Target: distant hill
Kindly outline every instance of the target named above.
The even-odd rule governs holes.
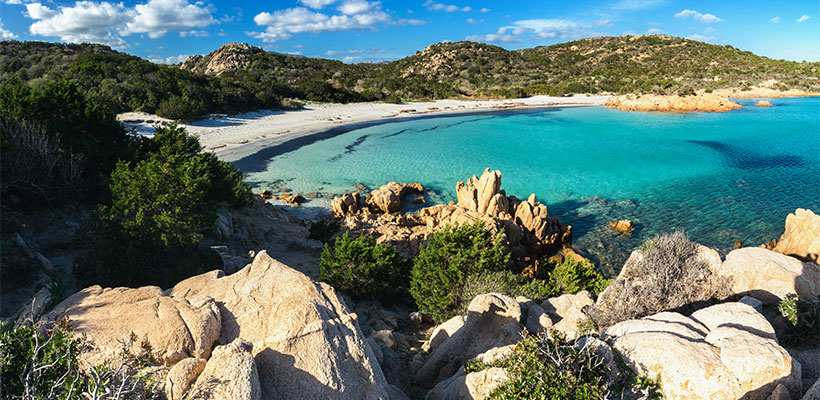
[[[137,110],[178,118],[187,118],[205,113],[246,111],[258,108],[282,107],[291,99],[332,102],[421,100],[453,97],[502,98],[579,93],[619,93],[689,94],[698,91],[745,89],[757,87],[820,93],[820,63],[774,60],[732,47],[711,44],[665,35],[631,36],[588,38],[560,44],[510,51],[497,46],[473,42],[453,42],[433,44],[411,56],[388,63],[345,64],[339,61],[274,53],[245,44],[230,43],[206,55],[193,56],[178,66],[159,65],[100,45],[5,41],[0,43],[0,83],[15,78],[24,82],[45,77],[75,79],[96,98],[116,111]]]

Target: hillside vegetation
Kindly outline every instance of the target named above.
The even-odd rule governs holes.
[[[282,108],[294,105],[291,99],[325,102],[390,101],[468,97],[479,98],[494,97],[509,98],[544,94],[557,96],[575,93],[619,93],[689,94],[698,91],[763,87],[784,91],[789,89],[820,93],[820,63],[774,60],[734,48],[663,35],[588,38],[560,44],[510,51],[497,46],[471,42],[439,43],[400,60],[382,64],[345,64],[339,61],[294,56],[270,52],[244,44],[231,43],[205,56],[193,56],[179,66],[159,65],[100,45],[5,41],[0,43],[0,82],[17,80],[34,84],[43,79],[61,77],[76,80],[90,98],[114,112],[143,111],[171,118],[191,118],[208,113],[229,113],[264,108]]]

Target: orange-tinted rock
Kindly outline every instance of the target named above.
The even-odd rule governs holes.
[[[755,106],[760,107],[771,107],[772,105],[769,101],[761,100],[756,103]]]
[[[637,97],[629,96],[620,96],[610,98],[604,105],[617,109],[625,111],[694,111],[723,112],[743,107],[741,105],[725,97],[709,94],[692,96],[662,95],[646,95]]]

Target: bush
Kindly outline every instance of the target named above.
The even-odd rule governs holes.
[[[72,328],[67,319],[61,321],[47,334],[39,333],[36,327],[31,325],[13,328],[10,324],[0,325],[0,388],[0,392],[4,393],[4,398],[44,398],[76,399],[80,398],[79,383],[82,383],[78,360],[83,342],[79,339],[72,338]]]
[[[197,243],[215,232],[216,211],[221,204],[226,203],[237,206],[250,204],[251,196],[249,186],[242,182],[241,174],[228,163],[218,159],[211,153],[203,153],[198,140],[176,125],[158,128],[154,137],[146,147],[150,150],[147,158],[135,164],[120,162],[112,174],[111,193],[112,201],[110,206],[100,206],[79,236],[81,243],[88,248],[87,256],[75,264],[75,271],[89,284],[121,285],[152,284],[166,286],[206,269],[221,266],[221,260],[212,250],[198,247]]]
[[[780,342],[791,347],[813,347],[820,343],[820,297],[812,302],[800,300],[793,294],[782,299],[778,305],[778,311],[785,320],[786,324],[772,324],[778,329],[777,336]]]
[[[514,298],[519,296],[523,296],[538,303],[540,303],[549,297],[557,294],[556,287],[549,285],[546,281],[539,279],[532,279],[516,273],[506,270],[493,272],[473,274],[467,277],[463,288],[461,292],[457,307],[457,314],[466,314],[468,305],[476,296],[487,293],[500,293]]]
[[[418,256],[415,260],[411,273],[410,291],[420,311],[432,315],[435,320],[440,321],[446,320],[459,312],[460,303],[464,297],[463,289],[468,277],[475,274],[483,274],[501,270],[506,265],[510,256],[502,241],[502,232],[495,235],[485,229],[481,222],[471,225],[449,226],[434,234],[427,244],[421,248]]]
[[[365,298],[371,296],[384,300],[393,299],[406,287],[409,267],[409,262],[400,255],[389,244],[376,244],[375,238],[365,234],[354,239],[346,232],[332,244],[325,244],[319,264],[320,280],[324,281],[355,298]]]
[[[609,369],[604,358],[596,354],[590,346],[581,346],[574,342],[567,341],[557,332],[529,336],[515,346],[511,357],[496,364],[507,370],[509,380],[491,392],[490,398],[504,400],[533,400],[542,399],[593,400],[604,399],[609,393],[606,380]]]
[[[606,279],[597,271],[593,265],[586,261],[579,262],[569,258],[565,258],[563,262],[557,265],[548,261],[546,262],[550,271],[547,278],[550,286],[558,293],[564,293],[575,294],[581,291],[585,290],[596,296],[606,288],[609,284],[611,280]]]
[[[166,118],[177,120],[192,120],[207,113],[207,108],[203,102],[198,100],[194,100],[184,96],[171,95],[166,99],[160,102],[156,111],[157,115]]]
[[[690,241],[682,231],[676,231],[672,233],[659,234],[645,242],[639,250],[642,256],[635,262],[625,264],[623,274],[628,275],[628,279],[616,279],[612,284],[612,297],[604,304],[592,308],[591,316],[598,328],[604,328],[625,320],[639,318],[667,310],[678,309],[683,312],[690,312],[707,305],[718,297],[724,296],[727,285],[718,278],[713,275],[708,265],[698,257],[698,245]]]

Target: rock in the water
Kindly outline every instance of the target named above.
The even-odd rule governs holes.
[[[520,317],[520,309],[518,303],[513,299],[507,296],[495,293],[476,296],[468,306],[468,313],[464,324],[454,335],[439,346],[416,374],[416,384],[425,387],[430,388],[455,374],[466,362],[491,349],[515,343],[522,339],[519,323]]]
[[[282,193],[279,198],[289,203],[294,205],[298,205],[306,201],[305,197],[298,193],[293,194],[289,193]]]
[[[195,400],[257,400],[262,399],[258,370],[252,354],[252,345],[238,338],[229,344],[216,347],[202,372],[192,388],[188,399]]]
[[[491,367],[484,370],[467,374],[462,370],[455,375],[441,382],[428,392],[424,400],[455,400],[468,399],[479,400],[487,398],[493,390],[508,380],[508,376],[505,369],[497,367]]]
[[[382,186],[378,189],[371,192],[365,200],[365,203],[372,208],[380,211],[384,213],[392,213],[400,211],[402,206],[401,203],[405,196],[412,193],[423,193],[424,190],[422,184],[416,183],[405,184],[396,182],[391,182]]]
[[[205,368],[207,360],[199,358],[186,358],[174,365],[169,371],[166,378],[165,389],[166,396],[168,400],[181,400],[192,384],[202,372]]]
[[[651,378],[660,377],[664,398],[695,400],[700,399],[720,400],[725,399],[765,399],[781,384],[795,396],[799,396],[801,366],[777,343],[771,326],[764,317],[749,306],[741,303],[725,303],[696,311],[690,318],[671,312],[664,312],[637,320],[624,321],[606,329],[604,336],[632,369],[642,376]]]
[[[223,316],[220,343],[229,343],[239,337],[251,343],[259,372],[263,399],[317,398],[334,399],[387,399],[387,384],[373,352],[365,344],[363,335],[353,314],[329,285],[315,282],[303,274],[271,258],[263,251],[258,253],[253,263],[233,275],[221,277],[214,273],[203,274],[181,282],[171,290],[173,298],[189,298],[193,296],[209,296],[218,303]]]
[[[435,328],[431,334],[429,342],[424,345],[424,349],[427,351],[433,351],[441,344],[454,335],[464,324],[465,320],[464,316],[459,315],[448,320]]]
[[[634,231],[634,225],[632,221],[627,219],[622,220],[614,221],[609,222],[609,226],[614,229],[620,232],[627,233]]]
[[[774,251],[795,257],[805,261],[812,261],[816,263],[820,263],[819,256],[820,258],[820,215],[814,214],[811,210],[803,209],[797,209],[794,213],[787,216],[785,226],[785,231],[774,248]]]
[[[734,293],[743,294],[750,294],[766,303],[775,303],[788,294],[796,294],[803,299],[810,300],[816,299],[820,292],[820,266],[812,262],[803,262],[795,258],[761,248],[742,248],[729,253],[721,266],[717,269],[717,273],[731,280],[731,289]]]
[[[93,286],[72,295],[54,308],[47,318],[55,321],[66,317],[71,320],[75,334],[86,334],[95,344],[94,349],[85,357],[93,364],[99,364],[107,360],[119,359],[123,341],[129,341],[132,333],[136,336],[133,352],[137,353],[140,346],[149,345],[158,361],[170,366],[187,357],[205,358],[209,356],[212,344],[219,338],[222,320],[220,311],[212,298],[193,296],[187,299],[165,297],[159,287],[148,286],[135,289],[123,288],[104,288]]]
[[[267,199],[271,199],[275,197],[274,193],[269,190],[264,190],[259,193],[259,194],[262,198]]]
[[[755,106],[760,107],[771,107],[772,105],[773,104],[768,101],[765,100],[761,100],[756,103],[755,102]]]

